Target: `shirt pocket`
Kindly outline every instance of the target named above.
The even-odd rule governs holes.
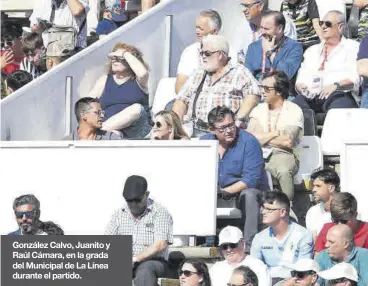
[[[146,247],[147,247],[151,246],[154,242],[154,226],[153,222],[144,222],[140,228],[141,228],[139,232],[138,233],[136,240],[138,245],[142,245]]]

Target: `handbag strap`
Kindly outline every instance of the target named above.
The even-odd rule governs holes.
[[[196,108],[197,102],[199,95],[201,92],[203,88],[204,83],[207,75],[207,71],[205,71],[202,79],[196,91],[195,97],[193,102],[192,119],[195,120],[196,118]]]

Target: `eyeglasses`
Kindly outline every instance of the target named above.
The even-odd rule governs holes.
[[[239,244],[240,243],[226,243],[221,245],[218,247],[222,250],[227,250],[228,248],[233,249],[237,248]]]
[[[215,127],[215,129],[222,133],[224,133],[226,130],[227,129],[233,130],[236,127],[235,122],[232,122],[227,125],[219,127]]]
[[[25,215],[28,218],[32,218],[34,215],[34,211],[28,211],[26,212],[15,212],[15,214],[16,218],[20,219],[24,217]]]
[[[283,209],[281,208],[271,208],[273,209],[269,208],[263,207],[263,211],[266,213],[271,213],[277,210]]]
[[[124,62],[125,62],[125,58],[121,56],[108,56],[108,57],[111,61]]]
[[[334,285],[345,282],[346,280],[347,282],[347,279],[343,277],[344,278],[332,279],[334,280],[329,280],[329,285]]]
[[[104,117],[105,113],[105,111],[103,110],[90,110],[85,113],[90,113],[90,112],[95,114],[99,116],[100,118],[101,116]]]
[[[179,272],[179,276],[183,275],[183,273],[185,277],[189,277],[195,274],[198,274],[198,272],[194,272],[187,270],[180,270]]]
[[[309,275],[311,275],[315,273],[314,271],[291,271],[291,276],[295,278],[303,279]]]
[[[259,4],[260,2],[261,1],[257,1],[250,4],[248,4],[240,3],[240,4],[244,10],[251,9],[255,4]]]
[[[127,200],[129,199],[126,199],[127,204],[128,203],[140,203],[143,199],[145,195],[141,196],[143,197],[132,199]]]
[[[237,284],[227,283],[227,286],[246,286],[252,282],[250,282],[246,281],[245,283],[241,284]]]
[[[319,25],[322,27],[324,24],[327,28],[331,28],[335,25],[337,25],[342,23],[344,22],[339,22],[335,24],[330,21],[319,21]]]
[[[269,92],[272,90],[275,90],[275,87],[267,86],[263,85],[259,85],[259,88],[264,90],[264,91],[268,93]]]
[[[218,51],[212,51],[214,52],[208,51],[201,51],[200,54],[201,57],[206,56],[204,57],[209,57],[216,53],[221,52],[223,51],[220,50],[216,50]]]

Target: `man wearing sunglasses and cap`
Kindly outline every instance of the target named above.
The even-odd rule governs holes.
[[[231,278],[234,270],[238,267],[243,266],[250,268],[256,275],[258,279],[258,286],[271,286],[271,277],[265,264],[260,260],[245,253],[245,247],[246,247],[242,232],[239,228],[232,226],[226,226],[219,234],[219,247],[221,255],[224,259],[223,261],[216,262],[210,270],[210,275],[213,286],[225,286]]]
[[[328,280],[328,285],[331,286],[354,286],[358,285],[358,281],[359,279],[357,271],[354,266],[350,264],[345,262],[342,262],[335,265],[331,268],[327,270],[319,272],[318,275],[322,278],[326,280]]]
[[[296,263],[289,266],[291,270],[291,278],[286,281],[281,281],[274,285],[275,286],[317,286],[317,281],[318,277],[317,273],[319,272],[319,266],[317,262],[312,259],[306,259],[299,259]]]
[[[123,196],[127,204],[116,211],[113,215],[105,233],[108,235],[133,235],[133,259],[132,259],[134,283],[135,286],[153,286],[157,285],[157,278],[164,277],[167,275],[168,267],[167,263],[168,255],[168,245],[173,244],[173,220],[167,209],[149,198],[148,185],[146,179],[141,176],[134,175],[127,178],[123,192]]]

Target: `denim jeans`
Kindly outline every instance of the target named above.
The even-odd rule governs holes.
[[[360,106],[360,108],[368,108],[368,88],[366,88],[363,92],[361,101]]]

